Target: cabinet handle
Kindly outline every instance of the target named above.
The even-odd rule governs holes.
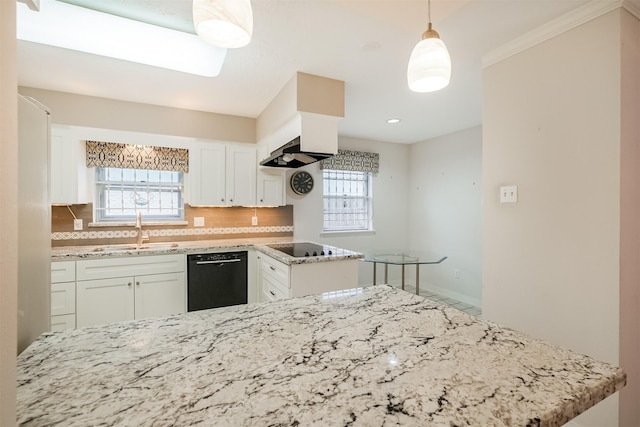
[[[128,282],[127,286],[128,284],[128,286],[132,286],[132,282]]]
[[[138,281],[136,281],[136,285],[139,286],[140,284],[140,282]]]
[[[230,199],[230,202],[233,202],[233,199]]]
[[[276,269],[275,267],[271,266],[268,267],[273,271],[277,270]]]
[[[269,292],[272,296],[276,296],[276,294],[274,292],[270,290]]]
[[[261,204],[263,201],[263,199],[260,199]]]
[[[224,202],[224,198],[222,198],[221,201]]]

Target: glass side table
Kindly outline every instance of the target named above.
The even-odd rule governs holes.
[[[365,257],[360,260],[373,263],[373,285],[377,285],[377,263],[384,264],[384,284],[388,283],[388,265],[400,265],[402,269],[401,281],[402,289],[405,290],[405,265],[416,265],[416,294],[419,294],[419,275],[420,265],[427,264],[438,264],[444,261],[447,257],[428,252],[421,251],[401,250],[377,250],[365,253]]]

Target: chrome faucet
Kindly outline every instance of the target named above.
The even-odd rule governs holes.
[[[138,230],[137,235],[137,247],[141,246],[144,241],[148,241],[149,240],[149,236],[147,231],[143,231],[142,226],[142,221],[141,212],[137,212],[136,219],[136,223],[135,228]]]

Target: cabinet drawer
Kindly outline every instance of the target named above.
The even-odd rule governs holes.
[[[184,254],[177,254],[173,255],[136,256],[108,259],[84,260],[77,262],[77,281],[111,278],[178,272],[184,272],[185,268],[186,258]]]
[[[281,299],[285,299],[290,297],[290,292],[288,288],[282,283],[274,279],[274,277],[270,275],[263,275],[262,282],[262,301],[271,301]]]
[[[70,282],[75,281],[76,273],[75,269],[76,265],[76,261],[59,261],[51,263],[51,283]]]
[[[71,314],[75,313],[76,292],[75,282],[68,282],[64,283],[51,283],[51,315],[53,316]]]
[[[286,265],[278,261],[267,256],[261,256],[261,272],[262,276],[267,277],[271,277],[275,281],[281,283],[283,287],[290,288],[289,273],[289,267]]]
[[[75,314],[68,314],[66,315],[57,315],[51,317],[51,331],[55,332],[64,330],[69,329],[74,329],[76,326],[76,321]]]

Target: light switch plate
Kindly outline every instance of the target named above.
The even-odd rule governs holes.
[[[194,227],[204,227],[204,217],[194,217]]]
[[[253,216],[251,220],[252,227],[253,226],[257,226],[258,224],[258,218],[257,216]]]
[[[517,186],[501,186],[500,189],[500,202],[503,203],[517,203]]]
[[[79,231],[83,230],[83,220],[81,219],[74,219],[74,231]]]

